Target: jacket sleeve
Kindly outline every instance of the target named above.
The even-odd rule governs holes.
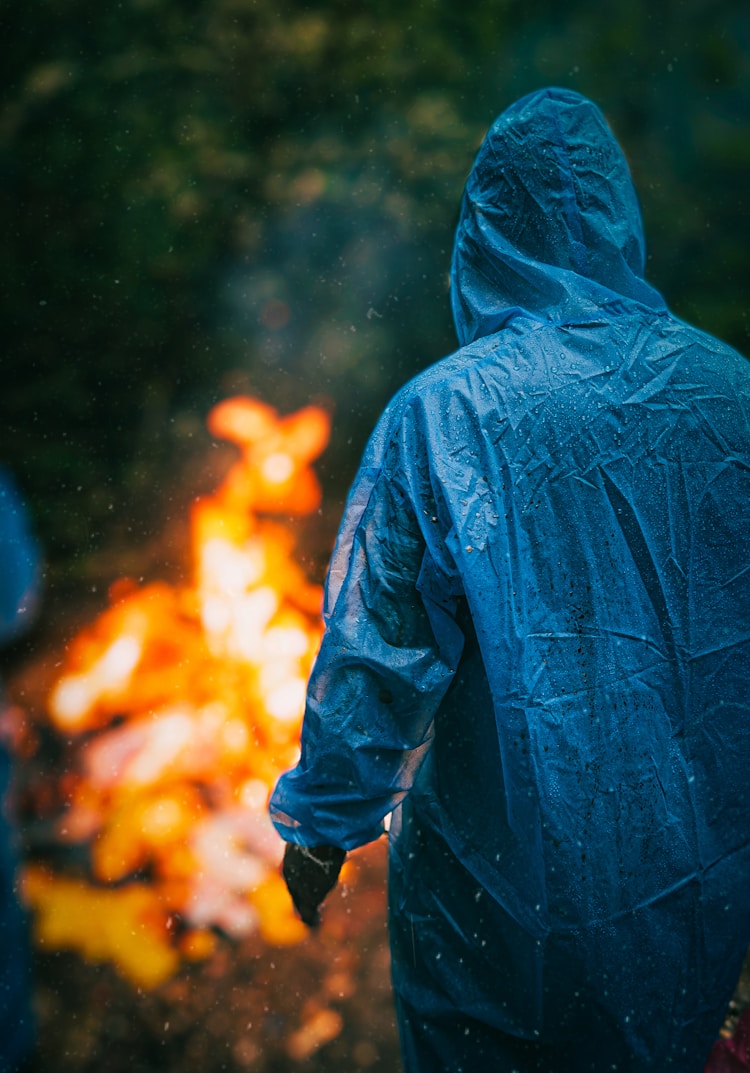
[[[309,684],[299,765],[280,779],[269,804],[273,822],[284,839],[308,845],[331,844],[349,849],[377,838],[383,829],[383,819],[407,794],[430,744],[434,714],[454,674],[464,639],[454,619],[456,596],[425,540],[422,526],[435,519],[418,499],[419,474],[426,468],[413,444],[406,450],[394,439],[381,466],[363,466],[350,496],[327,580],[325,634]]]
[[[31,533],[27,513],[12,479],[7,471],[0,466],[0,644],[14,640],[32,620],[39,599],[39,557],[36,543]]]

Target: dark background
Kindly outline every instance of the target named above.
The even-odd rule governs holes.
[[[750,8],[745,0],[568,0],[463,0],[459,5],[420,0],[294,2],[290,0],[72,0],[4,6],[1,25],[6,44],[0,129],[2,316],[0,460],[12,467],[31,505],[47,558],[48,593],[72,593],[106,561],[152,539],[197,490],[189,475],[209,447],[203,421],[212,403],[238,390],[253,392],[284,412],[316,399],[334,411],[334,436],[321,465],[327,504],[335,520],[367,435],[388,397],[406,379],[453,348],[446,279],[461,189],[477,147],[492,119],[517,96],[549,83],[576,88],[599,102],[627,153],[642,201],[649,247],[648,274],[678,314],[748,351],[746,292],[750,243]]]

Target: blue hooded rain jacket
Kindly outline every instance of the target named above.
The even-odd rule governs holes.
[[[737,979],[750,934],[750,365],[733,350],[674,318],[644,278],[644,244],[639,210],[626,162],[597,107],[574,92],[550,88],[517,101],[491,127],[466,185],[452,268],[452,300],[460,349],[402,388],[380,419],[353,486],[328,575],[323,645],[310,681],[299,766],[281,778],[270,803],[273,820],[285,840],[352,848],[377,837],[391,812],[389,901],[394,986],[407,1071],[691,1073],[702,1069]]]

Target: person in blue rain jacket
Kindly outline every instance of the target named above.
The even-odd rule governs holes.
[[[13,823],[7,813],[7,793],[10,776],[10,757],[0,740],[0,1073],[17,1073],[31,1049],[33,1030],[26,925],[16,895],[16,849]],[[38,552],[30,530],[27,515],[9,472],[0,467],[0,646],[15,639],[32,618],[38,596],[39,570]],[[4,702],[0,691],[0,708]]]
[[[327,579],[324,640],[310,681],[299,765],[281,778],[270,801],[272,820],[287,843],[284,874],[303,917],[312,923],[346,851],[378,837],[390,812],[389,921],[393,980],[405,1070],[409,1072],[694,1073],[702,1069],[737,981],[750,932],[750,365],[730,347],[676,319],[644,277],[644,242],[638,204],[625,160],[596,105],[570,90],[536,91],[513,105],[491,126],[466,184],[452,265],[452,303],[460,349],[411,381],[389,404],[372,437],[351,491]]]

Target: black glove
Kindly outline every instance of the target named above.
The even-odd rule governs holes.
[[[306,847],[288,842],[285,852],[282,871],[286,884],[297,912],[304,923],[311,927],[316,927],[319,923],[318,907],[336,884],[340,870],[346,856],[346,851],[334,846]]]

